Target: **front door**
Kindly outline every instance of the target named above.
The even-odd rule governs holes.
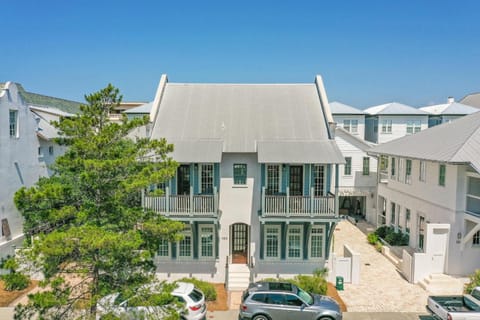
[[[303,166],[290,166],[289,182],[290,194],[292,196],[302,196],[303,194]]]
[[[177,170],[177,194],[180,195],[186,195],[190,194],[190,166],[188,165],[180,165]]]
[[[247,264],[248,250],[249,239],[248,236],[248,225],[242,223],[232,224],[231,231],[231,241],[232,263],[241,264]]]

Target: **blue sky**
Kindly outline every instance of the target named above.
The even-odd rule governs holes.
[[[161,73],[167,73],[171,82],[305,83],[313,81],[316,74],[322,75],[330,102],[336,100],[361,108],[393,101],[419,106],[446,102],[447,95],[459,99],[468,93],[480,91],[480,1],[320,1],[208,1],[158,1],[29,0],[3,2],[0,23],[2,34],[0,46],[0,82],[13,81],[21,83],[29,91],[83,102],[83,96],[111,83],[120,88],[126,101],[149,101],[153,99]]]

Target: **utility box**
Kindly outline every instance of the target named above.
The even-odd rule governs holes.
[[[340,291],[343,291],[344,289],[344,278],[341,276],[337,276],[336,279],[336,289]]]

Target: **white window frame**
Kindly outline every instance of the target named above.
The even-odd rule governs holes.
[[[194,244],[193,231],[191,226],[189,225],[187,225],[182,232],[183,236],[184,234],[184,239],[183,239],[178,242],[177,243],[177,259],[182,260],[188,260],[193,259],[193,250]],[[181,243],[186,237],[190,237],[190,255],[188,256],[181,256],[180,254],[181,250],[180,249]]]
[[[309,259],[323,259],[325,255],[325,240],[326,242],[325,233],[325,226],[315,225],[314,224],[311,228],[309,236],[308,247],[308,255]],[[317,257],[312,256],[312,243],[313,245],[312,237],[321,237],[321,255]],[[315,230],[318,230],[322,232],[316,233],[312,232]]]
[[[472,246],[476,247],[480,247],[480,231],[478,231],[473,235],[472,240]]]
[[[398,174],[397,178],[399,182],[404,182],[404,175],[405,159],[403,158],[399,158],[398,165]]]
[[[365,176],[369,176],[370,174],[370,157],[363,157],[362,162],[362,175]]]
[[[391,157],[390,175],[391,179],[395,179],[395,176],[396,178],[398,168],[397,167],[397,158],[393,157]]]
[[[442,187],[445,187],[446,185],[446,174],[447,168],[446,164],[439,164],[438,175],[438,185]],[[442,167],[444,168],[443,181],[441,178],[442,174],[441,176]]]
[[[405,232],[408,234],[410,234],[410,230],[411,230],[410,226],[411,220],[411,210],[409,208],[405,208]]]
[[[398,226],[397,225],[397,206],[395,202],[391,202],[390,205],[390,225],[394,227]]]
[[[356,119],[344,119],[343,122],[343,126],[344,130],[353,134],[358,134],[358,120]]]
[[[164,239],[161,239],[161,241],[165,241],[167,246],[166,245],[167,253],[166,255],[161,255],[160,252],[160,247],[158,248],[157,253],[157,257],[161,259],[167,259],[171,257],[171,244],[168,240]]]
[[[382,122],[382,128],[381,133],[384,134],[391,134],[392,132],[392,123],[393,123],[391,119],[383,119]]]
[[[286,242],[286,259],[293,260],[302,260],[303,258],[303,249],[304,251],[303,244],[303,225],[288,225],[287,229]],[[288,254],[290,254],[290,236],[295,236],[295,237],[299,236],[299,256],[297,257],[292,257]],[[293,230],[299,231],[298,232],[298,233],[289,234]]]
[[[346,176],[352,176],[352,157],[345,157],[345,161],[346,161],[345,165],[342,166],[344,166],[343,175]],[[346,172],[347,164],[348,163],[347,159],[350,159],[349,164],[349,171],[348,175]]]
[[[469,198],[474,199],[480,201],[480,195],[471,194],[469,188],[470,179],[475,179],[480,180],[480,178],[479,176],[475,176],[469,175],[467,177],[466,196],[465,211],[473,214],[478,215],[479,213],[468,210],[468,200]]]
[[[198,233],[198,254],[200,259],[215,259],[215,230],[215,226],[212,224],[199,224],[198,227],[199,232]],[[203,255],[202,248],[202,236],[205,235],[211,235],[212,237],[211,250],[212,254],[210,255]],[[203,233],[202,228],[211,228],[212,232],[204,232]]]
[[[51,154],[51,156],[54,155],[54,146],[49,146],[48,151],[50,156]]]
[[[426,182],[426,161],[420,161],[419,168],[419,181],[424,182]]]
[[[265,225],[264,228],[264,259],[267,260],[280,260],[281,256],[281,240],[282,242],[281,233],[281,226],[279,225]],[[272,234],[276,234],[277,238],[277,249],[276,247],[277,255],[275,256],[268,256],[267,238],[270,233],[268,233],[268,229],[275,230],[275,233],[271,233]]]
[[[18,138],[19,136],[19,114],[18,110],[14,109],[9,109],[9,134],[10,138]],[[14,118],[13,117],[14,122],[12,122],[12,113],[15,115]]]
[[[419,120],[409,120],[408,122],[407,120],[406,130],[406,134],[408,135],[416,133],[421,131],[421,121]]]
[[[405,183],[407,184],[411,184],[412,168],[412,160],[410,159],[406,159],[405,162]]]
[[[274,167],[278,168],[278,179],[277,184],[278,190],[275,192],[274,190],[273,195],[274,193],[278,193],[281,191],[282,181],[282,165],[272,164],[267,164],[265,167],[266,190],[270,192],[271,190],[268,188],[270,179],[275,179],[275,177],[274,176],[269,174],[269,168],[273,168]]]
[[[209,190],[204,190],[208,188],[207,182],[209,184],[211,183],[211,193],[212,195],[213,193],[215,177],[214,174],[214,164],[212,163],[207,163],[203,164],[199,164],[198,176],[198,180],[199,188],[200,193],[205,193],[211,194],[208,192],[207,191]],[[209,181],[203,177],[203,171],[207,172],[207,171],[211,170],[211,182]]]
[[[312,169],[313,173],[313,178],[314,196],[324,196],[326,193],[326,169],[324,165],[313,165]]]

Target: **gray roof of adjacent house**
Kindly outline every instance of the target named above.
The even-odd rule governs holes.
[[[435,105],[431,106],[426,106],[419,109],[434,115],[465,115],[473,113],[479,111],[479,109],[463,104],[456,102]]]
[[[370,142],[362,139],[357,136],[353,135],[352,134],[341,127],[337,127],[335,132],[336,136],[337,137],[341,138],[365,152],[371,149],[371,148],[377,144]]]
[[[344,159],[334,141],[330,139],[316,84],[209,84],[166,83],[159,107],[151,138],[165,138],[176,146],[174,159],[182,158],[186,162],[197,161],[199,154],[205,162],[217,162],[222,153],[258,153],[259,161],[277,162],[330,163],[342,163]]]
[[[149,102],[141,105],[137,107],[132,108],[124,111],[124,113],[131,114],[148,114],[150,113],[152,108],[153,102]]]
[[[68,113],[74,114],[80,112],[80,107],[81,103],[64,99],[47,96],[34,93],[28,92],[23,88],[21,84],[16,83],[17,88],[19,93],[26,104],[31,105],[40,106],[53,107],[61,110]]]
[[[413,135],[397,139],[377,146],[371,149],[368,153],[375,154],[381,154],[434,161],[452,163],[465,163],[469,164],[478,172],[480,172],[480,111],[460,118],[450,123],[447,123],[424,130]]]
[[[364,110],[367,114],[374,115],[428,115],[428,113],[422,110],[403,104],[395,102],[384,104],[376,106],[371,107]]]
[[[338,102],[334,101],[336,102],[329,102],[330,106],[331,112],[333,115],[338,114],[360,115],[364,115],[366,113],[365,112],[361,110],[345,104]]]
[[[465,104],[476,108],[480,108],[480,93],[473,93],[466,96],[459,101],[463,104]]]

